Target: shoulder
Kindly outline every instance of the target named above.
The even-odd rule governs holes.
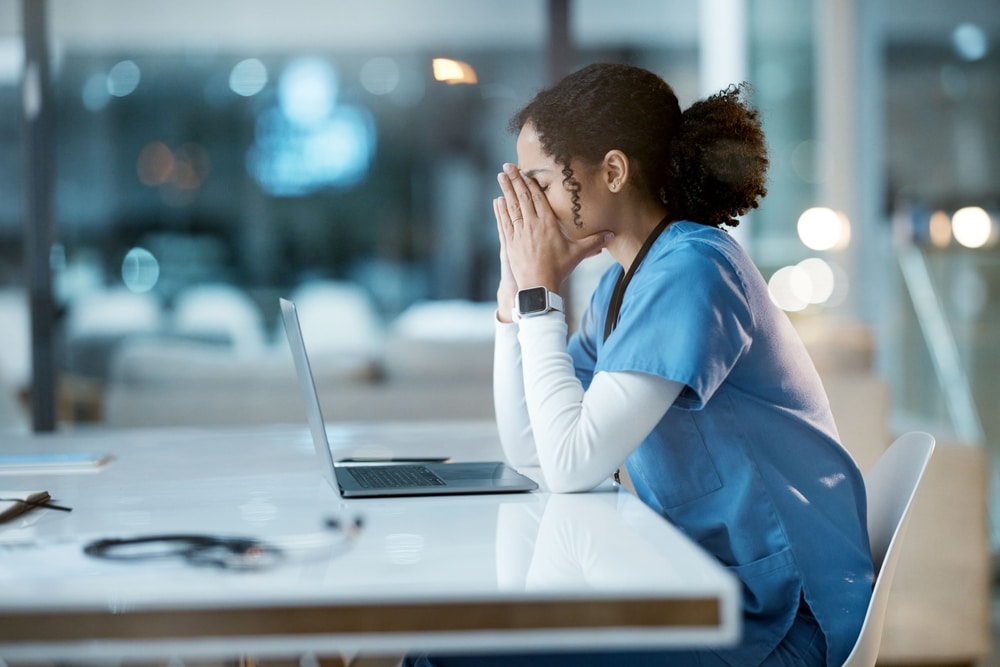
[[[729,232],[718,227],[698,223],[685,220],[681,220],[670,225],[663,234],[664,246],[669,249],[678,250],[705,251],[709,250],[728,255],[740,249],[740,245]]]
[[[725,304],[727,309],[739,313],[748,325],[754,321],[752,302],[756,304],[761,281],[760,273],[742,246],[727,232],[719,228],[681,220],[668,228],[651,252],[648,271],[639,284],[662,291],[666,300],[675,306],[687,303],[690,307],[715,309]]]
[[[742,246],[727,232],[719,228],[686,221],[680,221],[670,226],[654,246],[651,252],[652,263],[662,268],[687,273],[715,275],[720,272],[738,274],[742,281],[743,275],[750,269],[755,267]]]

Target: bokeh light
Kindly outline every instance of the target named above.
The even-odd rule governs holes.
[[[141,293],[150,291],[158,282],[160,271],[159,263],[152,253],[142,247],[135,247],[130,249],[123,259],[121,273],[124,284],[132,292]]]
[[[339,77],[333,67],[325,60],[315,57],[303,57],[294,60],[288,64],[280,76],[278,86],[279,103],[283,113],[293,124],[308,125],[325,121],[331,114],[337,103],[339,92]]]
[[[245,97],[251,97],[262,91],[268,82],[268,73],[266,67],[259,59],[250,58],[241,61],[234,66],[230,73],[228,82],[231,90],[238,95]]]
[[[834,271],[829,263],[820,258],[809,258],[796,265],[805,272],[809,279],[808,292],[804,296],[807,302],[813,304],[819,304],[826,303],[834,293],[835,282]]]
[[[768,283],[769,296],[777,306],[788,312],[802,311],[811,305],[830,307],[841,304],[846,296],[848,286],[846,274],[840,267],[821,258],[808,258],[795,265],[783,267],[774,273]]]
[[[980,248],[986,245],[990,240],[993,232],[992,227],[992,222],[988,213],[979,206],[971,206],[960,209],[953,214],[951,222],[952,232],[956,241],[967,248]]]
[[[800,239],[806,247],[816,251],[839,250],[847,247],[850,241],[850,222],[844,214],[829,208],[821,207],[814,207],[808,209],[801,214],[797,223],[797,231]]]
[[[175,162],[174,172],[172,176],[172,182],[181,189],[194,190],[200,188],[208,177],[210,170],[210,158],[206,149],[196,142],[185,142],[174,152]]]
[[[458,84],[475,84],[479,80],[475,71],[468,63],[456,60],[441,58],[436,58],[432,60],[433,77],[438,81],[453,85]]]
[[[141,80],[141,71],[137,64],[131,60],[123,60],[114,65],[108,73],[106,79],[106,87],[109,94],[116,97],[123,97],[127,96],[136,90]]]
[[[395,60],[387,57],[376,57],[366,62],[362,67],[360,73],[360,81],[365,90],[375,95],[387,95],[396,90],[399,85],[401,77],[400,69]]]
[[[157,141],[146,145],[140,153],[137,163],[137,174],[141,183],[148,186],[157,186],[161,185],[169,180],[174,167],[174,159],[172,151],[164,143]]]
[[[276,196],[302,196],[328,186],[347,188],[355,186],[365,179],[375,152],[376,132],[374,117],[366,107],[340,99],[339,77],[332,63],[317,57],[297,58],[286,66],[278,80],[277,104],[264,109],[257,116],[254,142],[247,154],[245,166],[264,191]]]
[[[928,231],[929,239],[932,245],[939,248],[947,247],[950,244],[952,235],[951,226],[951,218],[943,211],[939,210],[932,213],[929,220]]]
[[[155,141],[146,145],[141,151],[136,164],[137,179],[146,186],[158,188],[164,202],[175,207],[185,206],[193,202],[198,191],[206,181],[211,170],[211,160],[208,152],[202,145],[189,141],[174,150],[161,141]]]
[[[768,282],[768,289],[771,300],[781,309],[790,312],[797,312],[805,309],[809,304],[802,294],[808,292],[808,288],[803,289],[802,283],[809,281],[808,274],[799,266],[786,266],[777,270]]]
[[[966,22],[956,26],[952,33],[952,43],[959,56],[968,61],[978,61],[985,57],[988,50],[988,37],[982,27],[974,23]]]

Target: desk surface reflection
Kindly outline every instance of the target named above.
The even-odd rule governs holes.
[[[321,478],[306,428],[281,426],[254,429],[101,431],[9,439],[5,451],[105,451],[115,459],[91,474],[0,474],[0,489],[44,489],[73,512],[32,511],[0,527],[0,658],[11,660],[118,657],[272,655],[336,652],[381,652],[642,646],[709,646],[734,642],[739,632],[739,584],[702,551],[628,493],[611,490],[572,495],[544,493],[339,501]],[[339,424],[328,429],[335,456],[447,456],[467,460],[499,457],[496,429],[492,423],[453,422],[430,424]],[[269,557],[228,567],[194,562],[177,553],[121,561],[84,554],[84,547],[99,540],[141,539],[159,535],[192,535],[257,540],[272,550]],[[539,471],[525,471],[543,484]]]

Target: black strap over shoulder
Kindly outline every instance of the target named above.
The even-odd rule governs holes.
[[[623,302],[625,291],[634,274],[655,241],[663,231],[673,221],[668,217],[664,217],[647,237],[628,270],[623,272],[618,278],[609,303],[604,330],[605,342],[618,323]]]

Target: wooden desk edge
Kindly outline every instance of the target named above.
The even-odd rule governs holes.
[[[634,599],[577,600],[476,602],[462,601],[428,604],[387,603],[346,605],[146,610],[115,613],[108,611],[48,611],[0,612],[0,643],[77,641],[81,640],[188,639],[211,637],[239,637],[446,632],[622,628],[718,628],[723,622],[720,600],[710,598],[672,598],[667,600]]]

